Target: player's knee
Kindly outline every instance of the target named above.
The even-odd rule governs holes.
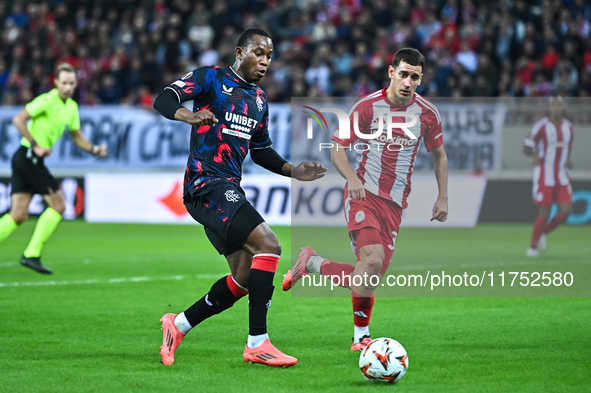
[[[565,206],[560,209],[560,212],[564,219],[567,219],[572,213],[572,206],[568,205],[570,206]]]
[[[378,275],[382,269],[384,258],[381,254],[380,255],[377,253],[368,255],[364,258],[363,263],[365,268],[365,272],[370,275]]]
[[[269,230],[268,232],[251,237],[247,243],[248,248],[252,255],[264,253],[270,254],[281,255],[282,248],[277,237],[273,231]]]
[[[276,237],[269,239],[267,239],[261,246],[261,253],[266,253],[278,255],[281,255],[282,249],[281,245]]]

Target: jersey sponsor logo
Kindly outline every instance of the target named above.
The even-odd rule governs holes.
[[[377,142],[387,143],[392,144],[403,146],[414,146],[418,143],[418,139],[405,138],[405,137],[398,136],[390,138],[388,138],[386,134],[382,134],[377,138]]]
[[[235,130],[226,128],[222,130],[222,133],[230,135],[239,137],[244,139],[249,140],[251,139],[251,135],[250,134]]]
[[[252,132],[259,122],[258,121],[243,115],[235,113],[225,112],[225,117],[228,127],[222,130],[222,133],[235,136],[249,140],[250,140],[252,136]]]
[[[240,195],[238,194],[233,190],[228,190],[223,194],[226,196],[226,200],[229,202],[233,202],[233,203],[237,202],[240,198]]]
[[[225,116],[225,120],[231,123],[239,125],[248,127],[249,128],[255,128],[258,123],[258,121],[243,115],[235,113],[226,112]]]
[[[180,77],[181,80],[185,80],[189,78],[193,75],[193,71],[189,72]]]
[[[226,86],[222,84],[222,92],[225,94],[230,95],[232,93],[233,89],[233,87],[226,87]]]
[[[365,218],[365,213],[362,211],[358,211],[355,215],[355,221],[358,223],[362,222]]]

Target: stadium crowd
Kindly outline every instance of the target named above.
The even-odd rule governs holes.
[[[397,49],[408,46],[418,49],[426,55],[428,62],[418,93],[430,97],[488,97],[493,96],[542,97],[554,92],[567,96],[591,96],[591,7],[588,0],[497,0],[286,0],[219,0],[197,1],[175,0],[10,0],[0,2],[0,104],[5,105],[22,105],[52,88],[53,71],[58,63],[67,62],[78,68],[79,85],[75,98],[80,105],[119,104],[151,107],[153,98],[167,84],[185,72],[204,65],[233,63],[235,41],[245,27],[258,26],[267,29],[273,37],[275,52],[269,73],[260,83],[272,102],[288,102],[292,96],[360,96],[387,85],[386,69]]]

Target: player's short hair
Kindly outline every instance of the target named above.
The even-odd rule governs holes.
[[[419,66],[424,69],[425,61],[425,57],[417,50],[413,48],[402,48],[396,52],[393,58],[392,63],[393,68],[397,68],[401,61],[403,61],[408,64],[412,66]]]
[[[76,74],[76,69],[71,65],[67,63],[63,63],[58,65],[55,71],[55,78],[58,79],[61,72],[71,72],[75,74]]]
[[[256,27],[252,27],[247,29],[243,32],[239,38],[237,43],[237,47],[245,48],[250,44],[252,40],[254,35],[261,35],[266,37],[271,38],[271,37],[268,32],[261,28]]]

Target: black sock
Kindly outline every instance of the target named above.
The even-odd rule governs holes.
[[[204,320],[225,310],[231,307],[239,298],[232,293],[228,286],[226,276],[214,283],[207,295],[203,297],[186,310],[184,313],[188,321],[193,327],[200,323]]]
[[[267,271],[255,269],[251,269],[248,280],[249,296],[249,334],[253,336],[267,333],[267,313],[268,309],[271,304],[271,300],[274,289],[273,283],[274,273]]]

